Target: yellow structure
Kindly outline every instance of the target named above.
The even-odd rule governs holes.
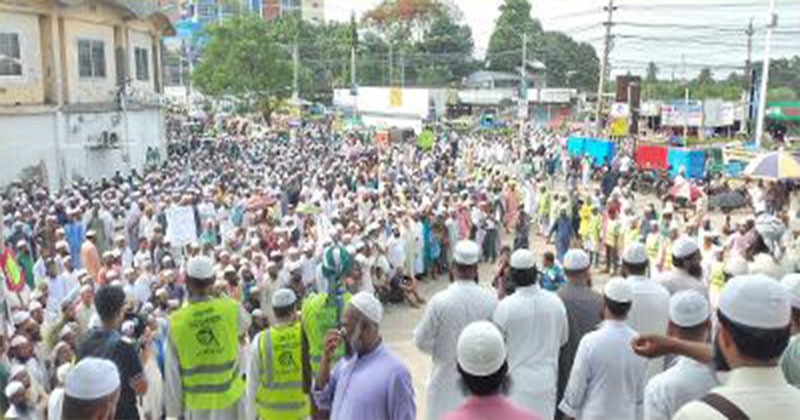
[[[12,153],[19,158],[0,170],[0,182],[5,183],[15,180],[29,166],[44,163],[50,186],[57,186],[76,176],[90,178],[109,175],[111,170],[137,168],[143,165],[146,148],[164,148],[162,107],[161,36],[175,32],[167,17],[159,11],[157,0],[0,0],[0,123],[4,128],[0,134],[0,154]]]

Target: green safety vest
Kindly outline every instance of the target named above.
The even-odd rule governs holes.
[[[185,409],[190,410],[218,410],[227,408],[238,401],[242,396],[244,389],[244,383],[240,374],[238,360],[239,341],[238,320],[240,308],[238,303],[227,298],[220,298],[207,301],[192,303],[170,315],[170,333],[177,352]]]
[[[310,405],[309,398],[303,390],[302,335],[300,322],[289,325],[278,325],[261,334],[259,342],[259,359],[261,375],[256,393],[256,405],[258,417],[263,420],[296,420],[305,419],[310,416]]]
[[[325,335],[329,330],[339,327],[339,320],[336,319],[337,315],[337,309],[335,304],[327,304],[328,293],[320,293],[309,296],[305,299],[302,306],[302,321],[307,335],[309,346],[309,352],[312,371],[315,376],[318,374],[323,350],[323,343]],[[344,345],[340,343],[334,355],[334,360],[344,355]],[[343,306],[346,306],[351,297],[351,293],[344,293],[342,297]]]

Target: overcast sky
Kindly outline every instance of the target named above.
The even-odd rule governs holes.
[[[623,73],[630,70],[634,73],[642,73],[648,61],[652,60],[659,64],[661,78],[682,77],[685,71],[687,77],[692,77],[704,66],[710,66],[716,77],[723,78],[733,70],[742,70],[746,56],[746,36],[744,31],[751,17],[756,31],[753,37],[753,60],[762,60],[766,25],[769,20],[768,14],[769,0],[615,0],[618,8],[614,14],[614,22],[621,22],[613,27],[612,33],[617,35],[611,54],[612,74]],[[600,24],[606,17],[603,7],[608,0],[532,0],[532,15],[541,22],[545,30],[560,30],[578,40],[593,43],[598,55],[602,54],[604,29]],[[777,0],[776,11],[779,15],[778,29],[773,38],[771,57],[800,55],[800,0]],[[478,56],[484,54],[503,0],[452,0],[464,13],[464,21],[471,26]],[[326,20],[348,20],[352,11],[359,16],[382,0],[326,0]]]

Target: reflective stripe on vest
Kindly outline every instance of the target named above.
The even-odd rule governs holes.
[[[244,383],[240,375],[238,362],[239,340],[238,322],[240,307],[235,301],[225,298],[192,303],[170,315],[170,334],[176,349],[180,373],[184,403],[186,410],[218,410],[227,408],[238,401],[244,392]]]
[[[303,389],[302,337],[301,324],[298,322],[291,325],[279,325],[261,333],[259,344],[259,363],[261,375],[256,393],[257,411],[259,418],[271,420],[284,420],[306,419],[310,414],[310,401]]]

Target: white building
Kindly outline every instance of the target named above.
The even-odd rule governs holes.
[[[162,107],[161,35],[173,33],[172,25],[153,0],[0,0],[0,155],[6,159],[0,167],[0,184],[6,184],[37,172],[52,189],[78,178],[97,179],[133,169],[142,170],[149,151],[165,156],[166,150],[164,111]]]

